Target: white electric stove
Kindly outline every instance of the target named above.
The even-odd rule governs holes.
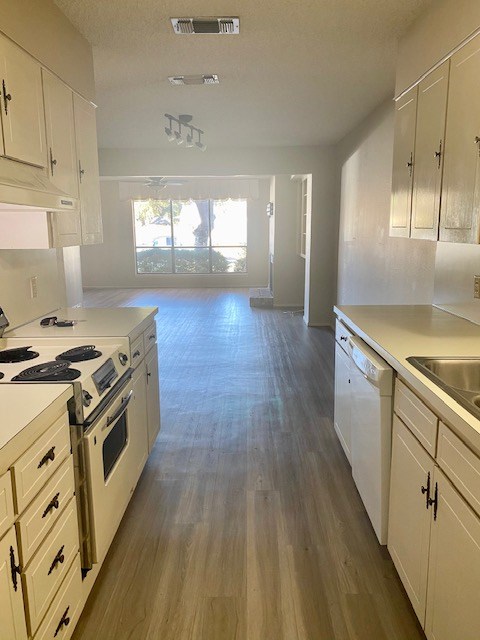
[[[128,341],[120,339],[89,342],[81,342],[54,338],[26,341],[16,338],[0,339],[0,383],[71,383],[74,388],[74,397],[69,408],[71,421],[76,424],[85,424],[91,414],[109,394],[109,390],[114,386],[129,369],[129,352]]]

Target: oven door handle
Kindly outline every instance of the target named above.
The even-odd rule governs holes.
[[[131,400],[133,395],[133,388],[124,399],[123,398],[121,403],[119,407],[112,416],[107,417],[106,423],[104,429],[109,427],[113,423],[119,419],[126,411],[127,407]]]

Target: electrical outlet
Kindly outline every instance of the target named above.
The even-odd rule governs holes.
[[[480,299],[480,275],[475,275],[474,278],[474,298]]]
[[[30,289],[31,297],[32,299],[37,297],[38,296],[37,277],[38,276],[34,276],[30,278]]]

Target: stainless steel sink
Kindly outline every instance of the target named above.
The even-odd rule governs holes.
[[[480,358],[472,357],[410,357],[406,360],[447,393],[476,417],[480,419]]]

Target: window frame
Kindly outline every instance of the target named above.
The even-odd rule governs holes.
[[[135,275],[142,276],[199,275],[248,275],[248,198],[207,198],[197,199],[191,198],[187,200],[175,199],[163,199],[157,198],[139,199],[132,199],[132,217]],[[148,201],[149,200],[156,200],[162,202],[169,202],[170,229],[171,231],[171,245],[168,247],[144,246],[138,246],[136,242],[136,224],[135,203]],[[203,246],[175,246],[174,222],[173,217],[173,202],[195,202],[207,200],[209,204],[208,219],[208,244]],[[224,200],[244,201],[246,209],[246,233],[247,239],[245,245],[212,245],[212,222],[213,202]],[[171,271],[163,272],[138,272],[138,266],[137,249],[155,249],[161,251],[169,250],[171,258]],[[245,271],[216,271],[212,270],[212,252],[217,249],[245,249]],[[191,272],[187,271],[176,271],[175,262],[175,249],[199,250],[204,250],[208,249],[208,271]]]

